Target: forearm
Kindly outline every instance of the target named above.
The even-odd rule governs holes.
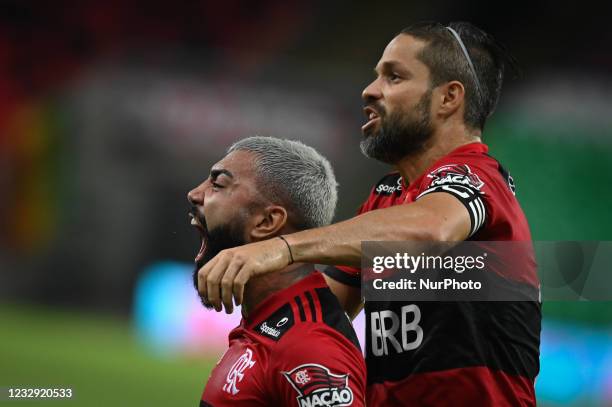
[[[302,231],[286,236],[296,262],[302,262],[335,265],[346,265],[359,267],[361,260],[361,241],[422,241],[441,240],[445,237],[439,236],[440,224],[440,219],[433,215],[431,210],[424,208],[417,203],[403,205],[369,212],[348,220],[320,228]]]
[[[343,222],[320,228],[284,235],[285,241],[281,239],[270,239],[224,250],[203,266],[198,273],[198,287],[200,294],[219,310],[221,309],[221,293],[226,310],[232,310],[232,294],[238,304],[242,303],[244,288],[250,277],[282,270],[292,263],[312,263],[319,264],[360,266],[361,258],[361,245],[363,241],[419,241],[423,242],[460,241],[465,239],[470,231],[470,219],[467,209],[459,200],[448,194],[438,193],[431,193],[413,203],[372,211]]]

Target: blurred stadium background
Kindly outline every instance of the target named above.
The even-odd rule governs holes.
[[[518,196],[531,223],[534,240],[612,240],[612,103],[609,97],[612,90],[612,30],[606,27],[610,13],[593,3],[464,1],[394,2],[315,1],[308,3],[275,0],[206,2],[119,1],[39,2],[14,0],[0,2],[0,387],[72,387],[76,397],[65,405],[196,405],[211,368],[225,347],[225,336],[239,318],[202,311],[190,285],[191,261],[199,246],[197,235],[188,225],[185,193],[207,176],[208,170],[233,140],[255,134],[299,139],[321,150],[333,163],[341,186],[337,220],[349,218],[386,168],[362,157],[358,145],[362,120],[360,95],[385,44],[402,27],[417,20],[469,20],[495,35],[510,48],[525,69],[523,79],[508,82],[497,113],[485,129],[485,141],[515,177]],[[545,302],[541,368],[537,384],[539,401],[542,406],[612,406],[612,303]]]

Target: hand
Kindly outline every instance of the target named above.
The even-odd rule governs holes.
[[[222,311],[222,303],[228,315],[233,312],[233,296],[237,305],[242,304],[245,284],[254,276],[281,270],[291,264],[291,258],[286,244],[278,238],[268,240],[262,241],[224,250],[203,266],[198,272],[198,290],[200,295],[218,311]]]

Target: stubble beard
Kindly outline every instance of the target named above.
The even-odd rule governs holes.
[[[228,223],[217,227],[208,231],[207,247],[203,257],[197,262],[192,274],[193,285],[197,293],[198,291],[198,273],[201,268],[223,250],[244,245],[246,242],[244,238],[244,231],[245,227],[244,220],[239,219],[234,221],[234,223]],[[202,305],[208,309],[213,309],[213,305],[209,303],[202,297],[200,297]],[[201,222],[205,226],[205,221]]]
[[[430,118],[430,111],[432,92],[431,88],[422,97],[411,113],[396,111],[387,115],[383,107],[375,104],[376,109],[380,116],[380,125],[377,130],[366,131],[360,145],[362,153],[367,157],[392,165],[396,164],[403,158],[422,151],[433,134],[433,130]]]

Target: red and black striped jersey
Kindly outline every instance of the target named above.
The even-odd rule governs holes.
[[[262,303],[229,334],[229,347],[213,370],[202,395],[200,406],[246,406],[250,407],[265,406],[364,406],[366,381],[365,364],[356,335],[349,319],[318,271],[296,283],[272,295]]]
[[[366,301],[366,363],[368,371],[367,405],[380,406],[535,406],[534,380],[539,371],[539,345],[541,325],[541,305],[538,301],[404,302],[382,302]],[[471,219],[470,241],[480,242],[501,241],[531,241],[529,226],[516,198],[513,179],[496,160],[487,154],[487,146],[481,143],[472,143],[460,147],[438,160],[418,178],[406,185],[398,172],[386,175],[372,190],[367,200],[360,208],[360,213],[402,204],[409,204],[430,193],[449,193],[465,205]],[[539,286],[533,252],[529,251],[519,269],[506,270],[499,278],[525,286],[537,292]],[[361,270],[348,267],[327,267],[325,273],[342,283],[359,286]]]

